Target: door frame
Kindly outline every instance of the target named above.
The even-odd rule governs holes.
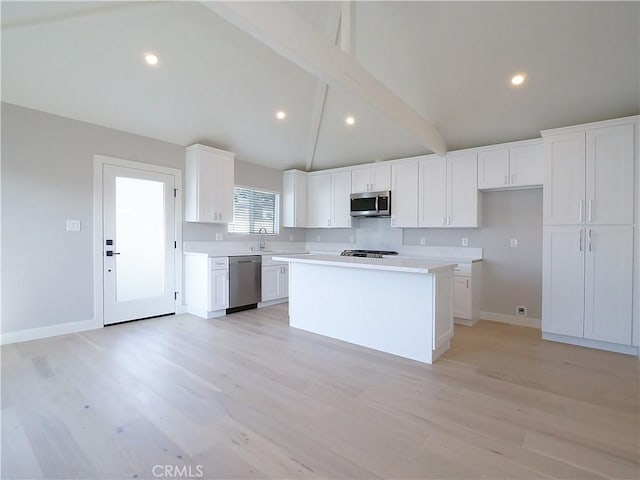
[[[104,327],[104,286],[103,245],[104,230],[103,219],[103,168],[105,164],[164,174],[174,176],[174,187],[177,191],[174,207],[175,232],[177,245],[175,250],[174,271],[177,296],[175,303],[175,310],[176,314],[187,312],[183,304],[183,253],[182,230],[183,209],[182,180],[182,170],[175,168],[95,154],[93,158],[93,242],[94,296],[94,320]]]

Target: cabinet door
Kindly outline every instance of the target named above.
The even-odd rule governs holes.
[[[210,278],[210,295],[208,309],[210,311],[222,310],[228,308],[229,301],[228,282],[228,270],[212,270]]]
[[[543,234],[543,283],[542,330],[546,332],[579,337],[583,337],[583,327],[585,291],[585,231],[581,226],[563,226],[561,227],[545,227]]]
[[[586,210],[587,223],[596,224],[633,224],[633,214],[634,136],[634,130],[632,124],[588,130],[586,134]]]
[[[370,176],[371,190],[376,191],[387,191],[391,189],[391,171],[392,169],[390,165],[374,165],[370,167]]]
[[[351,226],[350,205],[351,181],[351,171],[342,171],[331,174],[331,227],[338,227],[347,228]]]
[[[391,226],[409,228],[418,226],[418,176],[419,170],[418,161],[411,163],[393,165],[392,170]]]
[[[234,186],[234,160],[226,158],[219,158],[216,162],[215,192],[214,209],[218,214],[218,223],[233,223],[233,208]]]
[[[447,225],[453,227],[479,227],[478,208],[477,171],[477,154],[475,152],[457,155],[447,156]]]
[[[280,267],[279,298],[284,298],[289,296],[289,265],[284,265]]]
[[[433,155],[419,161],[419,227],[441,227],[445,225],[446,215],[446,157],[442,156]]]
[[[331,174],[312,175],[308,176],[308,213],[308,226],[314,228],[325,228],[330,226],[331,214]]]
[[[307,178],[305,173],[300,171],[283,172],[283,218],[282,227],[306,227],[307,203]]]
[[[453,301],[454,317],[472,320],[472,304],[471,283],[471,279],[468,277],[464,277],[454,276],[454,288]]]
[[[352,182],[351,193],[360,193],[364,192],[369,191],[371,186],[370,175],[370,170],[368,166],[364,168],[356,168],[352,169]]]
[[[533,186],[542,185],[544,180],[543,169],[543,165],[544,151],[542,143],[537,144],[511,147],[509,151],[509,184],[514,187]]]
[[[275,299],[279,297],[280,274],[281,266],[277,265],[262,266],[261,291],[261,298],[263,302],[266,301]]]
[[[478,189],[491,189],[508,187],[511,182],[509,172],[509,148],[496,149],[498,150],[483,151],[478,153]]]
[[[574,225],[583,223],[585,219],[585,132],[555,135],[544,138],[544,172],[543,211],[544,225]]]
[[[632,324],[633,226],[591,226],[586,229],[586,271],[584,338],[629,345],[631,344]]]

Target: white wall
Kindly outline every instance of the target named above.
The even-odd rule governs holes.
[[[508,315],[516,315],[516,306],[527,306],[527,317],[541,319],[542,259],[542,189],[519,190],[483,193],[483,227],[478,229],[397,229],[389,227],[389,218],[354,219],[354,229],[309,229],[306,234],[306,242],[332,242],[340,248],[372,248],[400,250],[402,246],[419,246],[421,238],[425,238],[425,251],[434,246],[461,246],[462,237],[468,238],[468,247],[483,247],[484,261],[482,271],[482,311]],[[509,248],[509,238],[518,238],[518,248]]]

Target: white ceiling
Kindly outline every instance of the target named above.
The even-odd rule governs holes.
[[[318,80],[196,2],[2,2],[2,101],[184,145],[198,142],[236,152],[239,159],[280,169],[305,166],[311,133],[311,121]],[[354,12],[354,57],[379,80],[439,129],[450,150],[536,137],[542,129],[636,114],[640,112],[640,2],[383,2],[356,2]],[[418,140],[352,94],[329,87],[312,169],[318,169],[428,153]],[[324,34],[339,4],[335,2],[293,2],[289,5]],[[509,85],[512,73],[526,71],[528,82],[518,90]],[[142,62],[145,51],[157,52],[161,62],[152,69]],[[284,109],[288,116],[282,123],[274,118],[277,109]],[[343,122],[347,114],[355,115],[356,124],[350,128]]]

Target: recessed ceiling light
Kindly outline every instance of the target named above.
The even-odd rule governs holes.
[[[145,60],[147,64],[152,65],[156,65],[158,62],[158,58],[155,54],[151,53],[146,53],[145,56]]]
[[[353,116],[348,116],[347,118],[346,116],[345,122],[349,125],[353,125],[355,122],[355,120]]]
[[[525,80],[525,75],[521,73],[519,74],[517,74],[512,77],[511,82],[514,86],[518,86],[523,84]]]
[[[284,119],[286,117],[286,113],[283,111],[281,110],[276,113],[276,118],[280,120]]]

